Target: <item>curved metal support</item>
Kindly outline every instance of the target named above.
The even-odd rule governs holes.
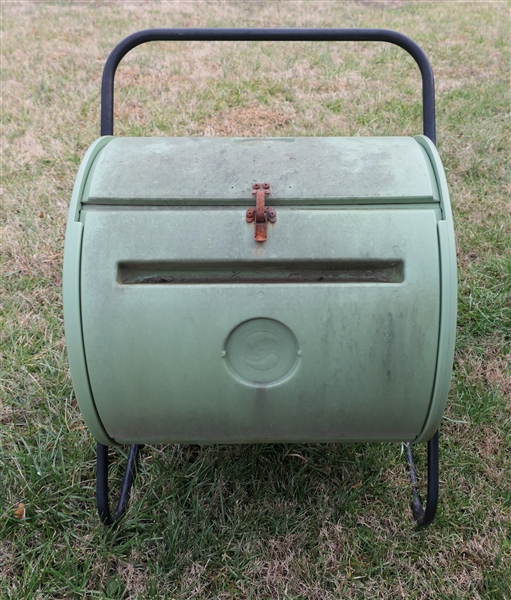
[[[415,60],[420,70],[422,78],[423,106],[423,133],[436,145],[435,97],[433,72],[428,58],[419,45],[406,36],[396,31],[380,29],[274,29],[267,28],[253,29],[232,29],[222,28],[208,29],[186,28],[175,28],[173,29],[152,29],[139,31],[125,38],[113,49],[105,64],[102,80],[101,99],[101,135],[113,135],[114,103],[114,78],[118,64],[129,51],[141,44],[154,41],[175,41],[179,40],[194,41],[369,41],[386,42],[397,45],[409,53]]]
[[[411,446],[411,443],[404,443],[407,450],[407,465],[412,488],[412,498],[411,507],[414,519],[420,527],[427,527],[433,520],[437,510],[439,490],[439,453],[438,430],[428,442],[428,473],[427,496],[427,502],[424,510],[418,489],[418,484]]]
[[[112,518],[109,503],[108,466],[108,453],[109,447],[98,442],[97,445],[97,487],[96,492],[97,506],[100,519],[104,525],[110,526],[121,518],[126,510],[129,499],[134,476],[136,463],[140,447],[137,443],[130,446],[127,465],[122,484],[121,492],[119,498],[116,509]]]

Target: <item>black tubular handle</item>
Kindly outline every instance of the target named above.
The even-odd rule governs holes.
[[[178,40],[189,41],[372,41],[392,43],[406,50],[415,60],[419,67],[422,77],[423,107],[423,133],[436,145],[435,101],[434,80],[432,69],[426,54],[417,44],[405,35],[391,30],[377,29],[255,29],[220,29],[175,28],[173,29],[152,29],[139,31],[127,37],[114,48],[106,61],[103,73],[101,96],[101,135],[113,135],[114,78],[118,64],[129,51],[141,44],[153,41],[174,41]]]

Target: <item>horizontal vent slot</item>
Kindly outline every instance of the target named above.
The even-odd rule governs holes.
[[[403,261],[294,261],[286,262],[268,261],[258,263],[240,262],[203,262],[199,263],[187,262],[118,262],[117,283],[122,284],[170,285],[195,284],[299,284],[303,283],[324,284],[363,283],[402,283],[404,276]]]

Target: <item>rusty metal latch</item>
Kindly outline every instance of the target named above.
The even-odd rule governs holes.
[[[255,183],[252,187],[252,194],[256,196],[256,208],[249,208],[246,213],[246,221],[249,223],[255,220],[255,241],[260,242],[266,241],[267,237],[267,222],[276,223],[276,210],[269,206],[265,206],[265,195],[269,195],[271,192],[270,183]]]

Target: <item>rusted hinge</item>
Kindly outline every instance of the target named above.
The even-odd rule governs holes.
[[[255,241],[260,242],[266,241],[267,237],[267,222],[276,223],[276,213],[275,209],[269,206],[265,206],[265,195],[269,195],[271,191],[270,184],[268,183],[255,183],[252,187],[252,194],[256,196],[256,208],[249,208],[246,213],[246,221],[249,223],[255,220]]]

